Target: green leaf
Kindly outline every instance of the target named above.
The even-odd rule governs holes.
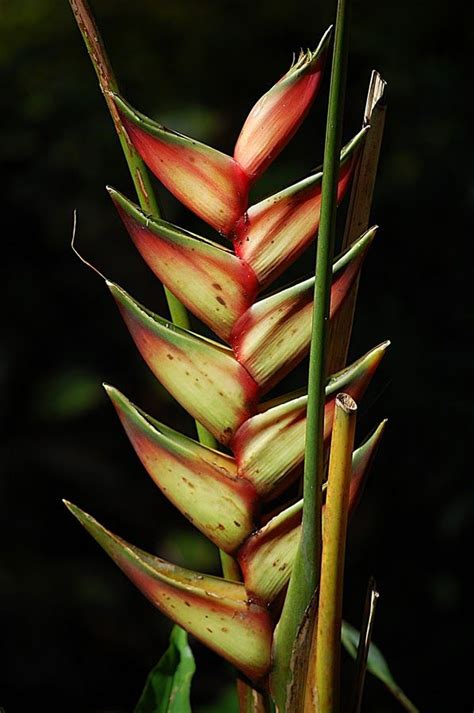
[[[187,634],[182,628],[174,625],[170,637],[170,645],[154,669],[150,672],[143,691],[134,713],[191,713],[190,696],[191,681],[195,670],[195,663],[193,655],[188,643]]]
[[[394,679],[387,662],[381,651],[375,644],[371,643],[369,649],[367,664],[367,670],[373,675],[385,684],[385,685],[406,710],[412,713],[419,713],[418,710],[411,701],[407,698]],[[360,633],[351,625],[347,622],[343,620],[342,624],[341,639],[342,643],[352,658],[356,659]]]
[[[236,685],[230,685],[222,691],[217,700],[213,703],[209,703],[197,709],[196,713],[239,713],[239,709],[235,686]]]

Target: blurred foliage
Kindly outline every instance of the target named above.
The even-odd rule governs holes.
[[[3,548],[0,563],[3,660],[0,676],[0,704],[9,713],[20,713],[43,701],[50,712],[124,713],[136,703],[147,674],[166,647],[170,626],[114,568],[64,511],[60,497],[68,497],[136,545],[208,571],[217,571],[217,559],[175,512],[142,471],[100,386],[102,379],[116,385],[145,410],[174,427],[192,434],[193,423],[156,383],[139,358],[102,283],[71,254],[72,210],[78,209],[78,245],[85,256],[151,308],[166,315],[162,291],[134,251],[103,189],[107,182],[132,195],[124,161],[94,75],[66,0],[24,0],[20,3],[1,2],[0,59],[4,214],[2,284],[8,297],[0,356],[2,447],[0,488]],[[471,5],[462,3],[354,0],[352,43],[345,135],[347,139],[360,124],[370,70],[375,66],[389,82],[389,109],[373,217],[383,228],[364,269],[352,353],[356,356],[389,335],[393,351],[361,409],[360,438],[382,417],[389,415],[389,431],[350,534],[345,615],[359,625],[368,575],[375,574],[381,594],[374,635],[389,660],[396,679],[423,710],[470,710],[470,637],[466,629],[469,578],[468,522],[472,522],[474,502],[468,456],[471,405],[466,395],[470,363],[466,342],[472,330],[471,267],[467,257],[474,202],[474,185],[468,151],[472,143],[469,110],[473,21]],[[94,0],[96,14],[125,95],[142,111],[229,152],[247,112],[258,96],[289,67],[293,51],[315,44],[333,16],[333,3],[215,0],[161,2]],[[325,103],[322,98],[295,139],[254,192],[256,197],[301,177],[321,161]],[[192,698],[203,713],[232,682],[232,670],[193,641],[198,668]],[[206,229],[162,189],[158,192],[168,219],[199,233]],[[369,681],[365,710],[390,713],[398,710],[377,682]],[[306,256],[290,275],[290,279],[309,269]],[[293,378],[297,387],[305,381],[305,364]],[[220,703],[215,710],[231,713],[233,703]]]

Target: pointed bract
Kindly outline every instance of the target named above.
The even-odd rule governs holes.
[[[154,314],[134,301],[132,297],[115,284],[107,282],[108,287],[116,301],[123,318],[138,348],[149,367],[162,384],[191,415],[202,424],[223,444],[227,444],[239,426],[254,413],[258,394],[258,387],[245,369],[235,359],[231,350],[210,340],[178,327]]]
[[[75,506],[66,502],[66,506],[145,596],[166,615],[234,665],[252,679],[259,679],[267,673],[270,663],[270,652],[272,628],[268,612],[262,607],[248,601],[245,590],[242,584],[190,571],[151,555],[133,546],[104,528],[93,518]]]
[[[246,211],[248,196],[248,179],[239,164],[232,158],[204,144],[166,128],[138,112],[120,96],[112,94],[114,101],[128,135],[136,150],[151,170],[173,195],[197,215],[223,234],[229,234],[237,220]]]
[[[237,461],[239,474],[252,482],[259,493],[267,498],[279,492],[295,474],[295,470],[303,461],[305,444],[307,396],[300,396],[268,409],[248,419],[237,432],[232,442],[232,448]],[[324,436],[326,443],[331,433],[336,393],[343,390],[358,401],[364,393],[390,342],[384,342],[351,365],[329,379],[326,389]]]
[[[249,537],[238,553],[238,560],[241,568],[246,589],[252,597],[265,604],[272,602],[288,581],[290,574],[299,540],[302,511],[302,501],[299,501],[271,519],[265,526]]]
[[[235,322],[254,302],[258,286],[258,282],[249,267],[231,251],[217,244],[188,232],[164,221],[151,218],[118,192],[109,188],[110,195],[134,243],[144,259],[155,274],[187,308],[225,341],[229,341],[231,331]]]
[[[231,344],[237,359],[242,363],[264,392],[270,389],[296,366],[307,353],[310,347],[314,290],[315,279],[313,277],[259,301],[252,305],[238,321],[234,327],[231,338]],[[372,228],[356,241],[343,256],[336,261],[333,267],[333,283],[331,291],[330,318],[334,316],[342,304],[359,272],[368,247],[375,235],[376,229]]]
[[[251,535],[239,551],[238,560],[242,570],[246,590],[259,601],[269,603],[277,596],[289,580],[299,540],[303,501],[300,500],[274,517],[263,527],[255,533]],[[353,453],[351,480],[349,494],[349,514],[353,513],[360,499],[363,487],[386,424],[384,420],[369,439]]]
[[[235,146],[234,157],[253,181],[258,178],[286,145],[292,137],[305,117],[315,97],[321,82],[331,30],[330,28],[323,37],[317,49],[313,51],[301,52],[298,59],[284,76],[264,95],[256,103],[248,115]]]
[[[261,286],[266,286],[282,273],[303,251],[315,236],[319,226],[321,199],[322,173],[316,173],[252,206],[236,225],[234,233],[234,245],[236,254],[244,260],[254,271]],[[363,129],[341,152],[341,164],[338,187],[338,201],[342,200],[350,181],[358,154],[358,150],[367,131]]]
[[[125,430],[136,452],[152,479],[171,502],[205,535],[221,549],[229,553],[233,552],[255,527],[255,516],[258,505],[258,498],[254,487],[244,479],[236,476],[237,468],[233,458],[206,447],[163,425],[136,407],[117,390],[109,386],[105,386]]]

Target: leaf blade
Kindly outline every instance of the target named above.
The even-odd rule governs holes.
[[[133,713],[191,713],[190,693],[192,679],[196,668],[193,655],[188,643],[186,631],[175,625],[171,631],[169,647],[153,670],[149,674],[144,689]]]
[[[378,646],[371,642],[367,660],[367,670],[382,682],[394,696],[409,713],[419,713],[418,709],[408,698],[396,682],[391,672],[386,660]],[[344,620],[342,624],[341,639],[342,643],[352,658],[356,659],[360,635],[356,628]]]

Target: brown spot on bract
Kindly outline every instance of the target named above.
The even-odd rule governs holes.
[[[190,603],[189,602],[185,600],[184,602],[187,607],[191,607]]]
[[[217,290],[220,291],[222,291],[223,288],[222,287],[219,283],[212,283],[212,287]]]
[[[225,301],[221,296],[217,296],[216,299],[221,305],[226,306],[226,302]]]
[[[167,357],[169,360],[173,360],[175,358],[170,354],[168,352]]]
[[[234,520],[234,524],[238,527],[241,527],[241,525],[238,521]]]
[[[208,627],[206,627],[207,631],[210,631],[208,632],[213,633],[213,630]]]
[[[224,627],[221,627],[221,631],[224,632],[228,632],[228,628]]]

